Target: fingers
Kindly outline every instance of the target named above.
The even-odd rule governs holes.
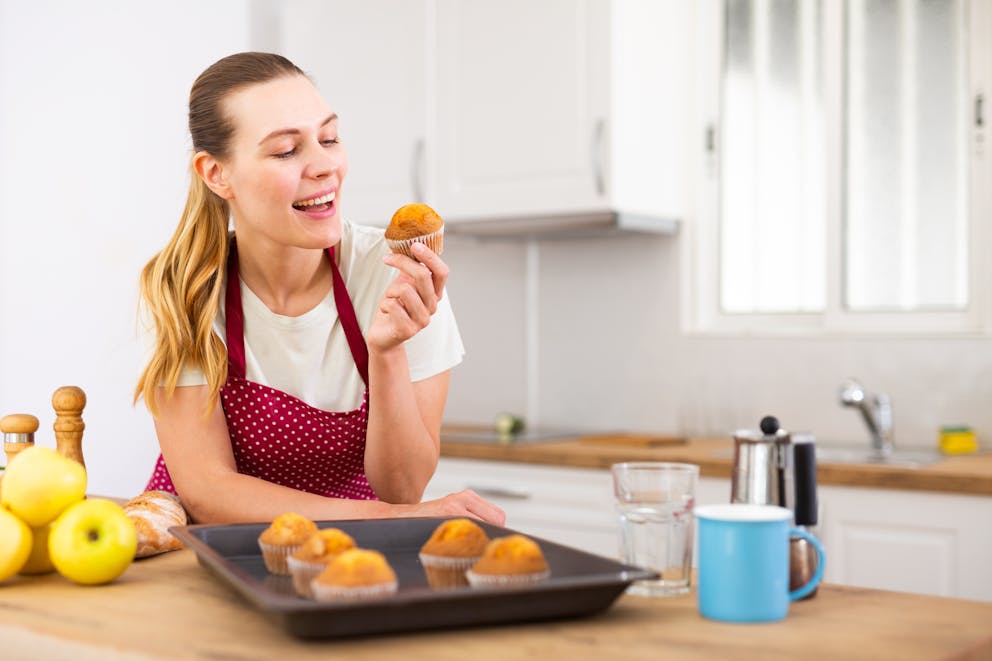
[[[432,292],[434,297],[439,300],[442,295],[449,273],[449,269],[446,263],[436,254],[423,244],[419,243],[414,243],[411,248],[417,259],[412,259],[404,255],[390,254],[384,257],[384,262],[400,271],[414,282],[423,296],[427,296],[428,292]]]
[[[478,507],[469,507],[470,513],[480,519],[489,523],[500,526],[504,526],[506,518],[505,512],[500,508],[486,501],[481,501]]]
[[[413,244],[419,257],[425,261],[419,262],[404,255],[391,253],[383,257],[383,262],[397,269],[400,273],[386,291],[378,309],[382,316],[373,322],[376,337],[389,339],[384,341],[389,345],[406,341],[428,325],[431,317],[436,312],[448,275],[448,266],[435,254],[423,244]]]
[[[505,512],[497,506],[487,501],[471,490],[464,490],[453,495],[453,497],[459,499],[466,512],[468,515],[486,522],[501,526],[505,525]]]
[[[404,342],[415,335],[422,327],[417,325],[410,317],[400,300],[394,297],[385,297],[380,303],[379,310],[384,320],[383,325],[378,325],[378,319],[373,322],[373,326],[370,330],[370,336],[384,336],[389,338],[386,344],[395,345]]]
[[[412,285],[405,283],[395,283],[387,289],[384,299],[397,301],[402,307],[410,321],[415,325],[417,331],[427,326],[433,313],[436,309],[436,300],[432,298],[433,310],[421,297],[419,293]]]

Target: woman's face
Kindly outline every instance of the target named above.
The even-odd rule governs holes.
[[[229,201],[237,233],[246,239],[268,241],[278,245],[305,248],[324,248],[336,244],[340,237],[340,189],[348,167],[346,151],[338,141],[338,120],[307,77],[293,75],[246,87],[225,98],[224,109],[235,125],[228,158],[224,162],[224,170],[231,197]]]

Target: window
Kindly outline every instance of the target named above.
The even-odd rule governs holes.
[[[953,332],[990,330],[985,281],[992,276],[983,259],[982,236],[990,237],[992,179],[982,105],[990,76],[992,3],[973,0],[713,0],[700,13],[700,25],[708,37],[701,97],[707,139],[696,225],[691,233],[693,277],[688,310],[693,327],[700,330],[942,331]]]

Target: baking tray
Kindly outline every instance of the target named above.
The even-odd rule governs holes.
[[[171,532],[196,553],[200,563],[291,634],[306,638],[346,637],[382,633],[546,620],[590,615],[607,609],[632,581],[656,578],[658,574],[529,535],[542,549],[550,569],[550,578],[532,586],[508,589],[467,587],[433,591],[429,586],[418,557],[419,549],[444,518],[386,519],[318,522],[319,527],[337,527],[352,536],[359,547],[377,550],[385,554],[398,577],[399,588],[396,594],[376,601],[343,603],[317,602],[295,595],[290,578],[267,573],[256,540],[267,524],[197,525],[170,528]],[[513,534],[514,530],[480,522],[490,538]]]

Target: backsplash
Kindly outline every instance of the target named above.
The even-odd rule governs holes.
[[[727,435],[734,427],[755,427],[762,414],[775,413],[786,428],[811,430],[821,443],[868,443],[868,433],[858,413],[839,404],[838,393],[843,379],[856,376],[870,392],[886,392],[892,397],[897,447],[935,447],[939,426],[965,423],[975,428],[984,447],[992,445],[992,340],[982,338],[748,337],[736,338],[683,335],[679,319],[679,237],[622,236],[605,239],[539,241],[537,393],[526,392],[526,243],[456,242],[444,256],[453,269],[450,291],[467,350],[466,361],[454,371],[446,420],[489,422],[498,410],[525,412],[529,398],[535,398],[539,424],[594,430],[625,430]]]

